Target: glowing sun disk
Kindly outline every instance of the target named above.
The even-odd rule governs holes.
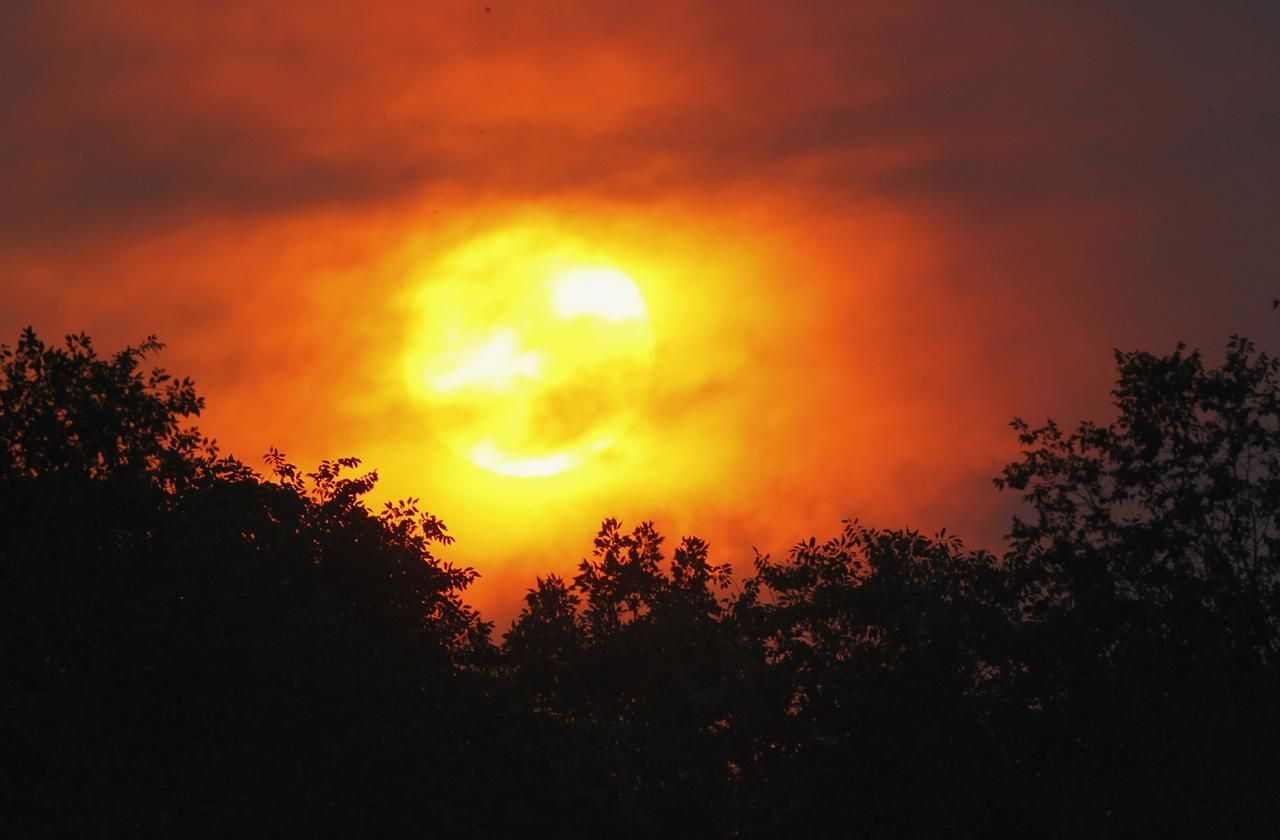
[[[552,301],[556,313],[562,317],[572,317],[582,315],[592,315],[612,320],[646,317],[647,312],[643,300],[633,281],[623,272],[614,268],[579,268],[562,272],[555,279]]]
[[[489,341],[469,349],[463,350],[442,360],[441,369],[427,372],[430,387],[438,392],[448,392],[467,387],[485,387],[504,391],[519,377],[535,377],[540,374],[543,360],[536,352],[519,350],[519,339],[511,329],[498,329]]]
[[[418,316],[411,330],[403,368],[411,395],[421,401],[429,429],[453,451],[481,468],[504,475],[528,477],[553,475],[578,466],[616,443],[631,420],[652,372],[653,342],[646,305],[637,286],[623,270],[605,264],[570,259],[575,245],[543,232],[506,232],[469,243],[441,260],[418,295]]]

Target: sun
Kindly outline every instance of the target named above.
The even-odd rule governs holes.
[[[617,443],[631,422],[646,393],[653,364],[653,338],[648,310],[637,283],[621,268],[570,239],[534,230],[513,230],[474,239],[449,254],[425,274],[411,321],[403,367],[409,394],[422,407],[428,428],[451,450],[477,466],[499,474],[522,477],[550,476],[577,467]]]

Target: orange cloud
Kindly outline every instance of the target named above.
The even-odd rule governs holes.
[[[276,3],[267,8],[146,3],[8,4],[0,12],[0,95],[8,125],[0,140],[0,329],[11,338],[27,322],[47,334],[86,329],[106,348],[156,332],[171,345],[164,364],[195,376],[210,400],[203,427],[248,460],[275,444],[303,463],[353,453],[381,471],[383,496],[417,494],[461,536],[455,556],[485,573],[476,597],[504,616],[534,572],[571,569],[601,516],[654,517],[672,531],[704,533],[732,561],[835,527],[841,515],[998,538],[1011,502],[992,493],[988,480],[1014,449],[1004,424],[1012,415],[1074,417],[1105,413],[1112,345],[1216,344],[1227,331],[1264,335],[1280,228],[1277,15],[1266,5],[1200,10],[1100,4],[1012,9],[1005,4],[638,4]],[[656,377],[625,440],[568,479],[522,480],[482,473],[440,446],[405,390],[400,368],[414,295],[446,252],[517,219],[533,219],[609,253],[634,276],[654,317]]]

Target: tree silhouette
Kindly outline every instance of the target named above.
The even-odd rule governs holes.
[[[790,700],[782,711],[777,747],[769,754],[768,787],[762,794],[777,822],[758,832],[761,837],[781,833],[840,834],[855,825],[867,837],[923,836],[956,832],[961,825],[988,835],[1001,827],[994,803],[1011,777],[1010,759],[997,738],[1011,664],[1008,660],[1011,628],[1000,571],[985,552],[968,552],[955,537],[927,538],[913,531],[882,531],[849,521],[840,535],[823,544],[811,539],[795,546],[783,562],[757,558],[759,627],[766,633],[771,662],[785,674]],[[921,796],[931,802],[928,808],[918,807]]]
[[[595,539],[592,558],[583,560],[571,584],[555,576],[538,580],[506,638],[504,657],[510,678],[562,761],[559,773],[566,782],[565,810],[575,815],[571,830],[583,837],[608,832],[650,836],[680,827],[681,836],[714,836],[730,810],[729,765],[733,752],[728,723],[741,699],[743,642],[723,619],[723,606],[715,593],[729,584],[729,566],[709,564],[706,543],[693,537],[683,541],[667,563],[662,551],[663,539],[648,521],[626,533],[617,520],[606,519]]]
[[[1052,423],[1037,429],[1015,420],[1025,453],[996,483],[1025,493],[1035,518],[1014,520],[1007,558],[1026,620],[1024,701],[1039,710],[1038,730],[1052,739],[1052,753],[1040,771],[1053,790],[1042,797],[1077,834],[1262,836],[1280,822],[1274,791],[1280,783],[1277,665],[1280,483],[1280,394],[1277,390],[1277,361],[1240,337],[1231,338],[1221,367],[1206,368],[1201,354],[1180,346],[1170,356],[1117,352],[1119,379],[1114,395],[1119,417],[1106,426],[1084,423],[1069,435]]]
[[[464,594],[477,573],[438,556],[453,539],[413,498],[373,511],[363,502],[378,478],[347,457],[302,470],[273,448],[259,472],[223,454],[190,423],[204,406],[191,383],[142,366],[161,347],[153,338],[103,359],[84,335],[49,348],[29,329],[0,353],[0,669],[0,818],[12,837],[266,834],[334,836],[771,837],[1273,836],[1280,819],[1280,531],[1280,363],[1235,337],[1218,367],[1180,346],[1171,354],[1119,353],[1114,421],[1065,430],[1014,421],[1024,452],[996,482],[1027,500],[1000,553],[966,547],[957,537],[847,523],[832,540],[805,539],[779,559],[761,554],[739,579],[694,536],[671,549],[649,521],[628,530],[607,518],[574,576],[540,575],[499,646]]]
[[[355,460],[328,461],[306,476],[273,451],[267,479],[224,457],[186,421],[202,407],[190,382],[140,370],[141,361],[160,346],[152,340],[102,360],[85,336],[70,337],[64,347],[47,347],[30,330],[0,356],[0,622],[0,654],[11,691],[3,692],[3,812],[10,814],[13,836],[270,833],[348,833],[400,825],[444,800],[462,814],[471,793],[450,785],[467,774],[455,766],[466,754],[460,661],[486,645],[487,627],[459,596],[475,574],[438,561],[431,548],[448,540],[441,524],[406,502],[374,515],[359,501],[376,476],[345,477]]]

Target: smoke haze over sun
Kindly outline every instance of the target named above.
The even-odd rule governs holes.
[[[989,479],[1016,453],[1008,419],[1104,417],[1114,347],[1163,349],[1180,339],[1214,349],[1228,332],[1267,335],[1280,237],[1280,18],[1273,4],[1069,4],[818,3],[559,3],[167,4],[144,2],[18,3],[0,8],[0,194],[0,341],[30,322],[46,339],[82,329],[107,350],[156,332],[168,345],[162,364],[194,378],[209,404],[199,426],[251,465],[272,445],[301,465],[352,454],[380,472],[379,500],[415,495],[459,537],[447,556],[482,572],[473,600],[488,613],[507,618],[534,573],[572,570],[603,516],[656,520],[665,532],[706,536],[719,559],[739,564],[856,516],[883,525],[945,526],[983,543],[1002,535],[1011,501],[992,492]],[[422,336],[422,300],[441,301],[468,250],[519,230],[536,245],[485,257],[476,283],[547,261],[548,270],[606,272],[551,307],[596,311],[571,338],[546,338],[542,352],[576,366],[539,405],[538,430],[563,430],[568,449],[523,443],[531,458],[573,452],[574,468],[508,476],[468,461],[406,381],[405,360]],[[523,335],[477,332],[489,353],[436,371],[438,386],[489,360],[513,377],[538,367]],[[642,322],[648,332],[610,345],[600,337]],[[505,306],[507,285],[466,298]],[[609,285],[610,270],[630,279],[639,298]]]

